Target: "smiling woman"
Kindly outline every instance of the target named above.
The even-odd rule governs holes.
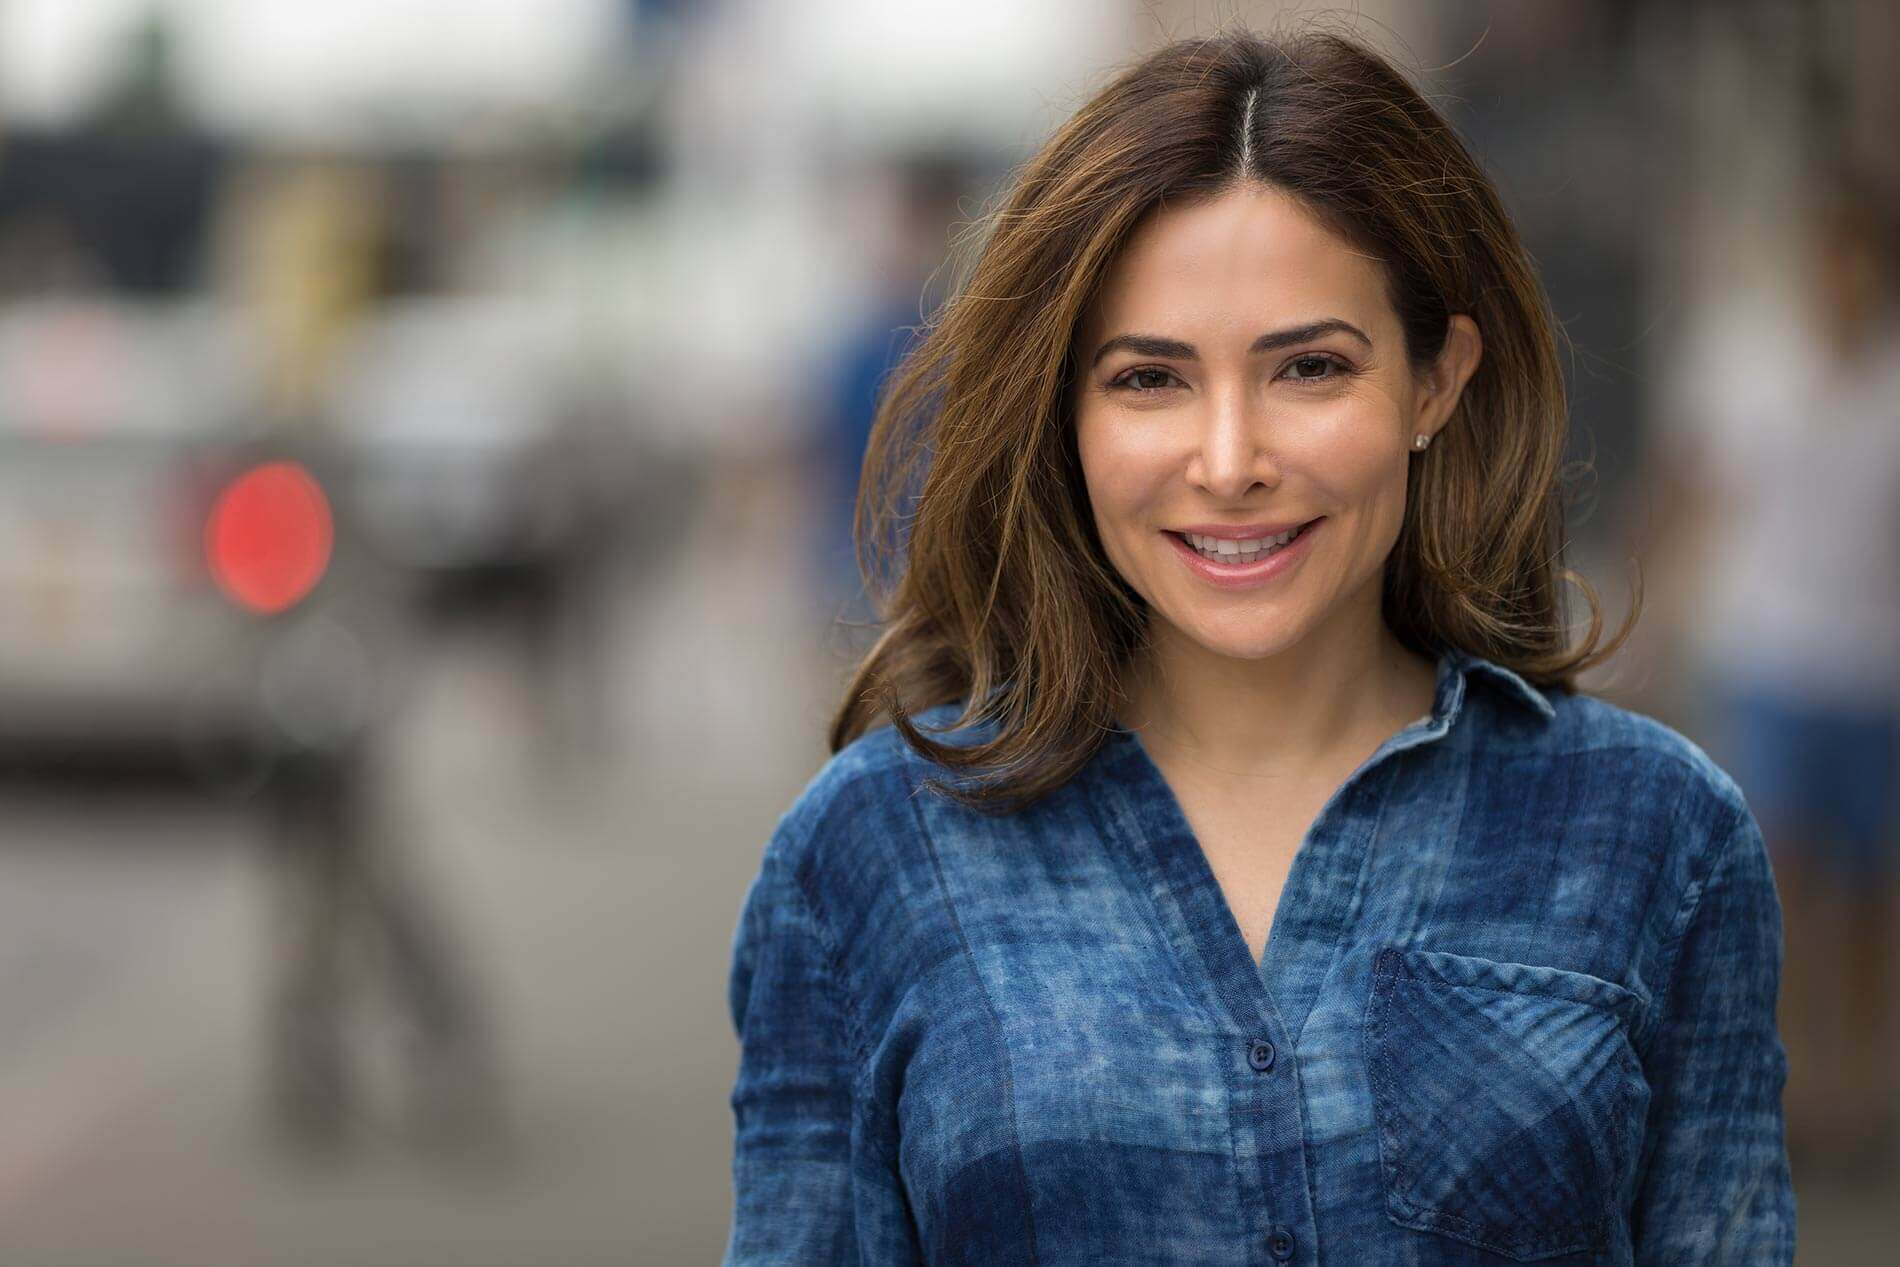
[[[1169,658],[1156,644],[1188,628],[1233,630],[1226,653],[1260,657],[1304,643],[1375,677],[1386,714],[1420,701],[1437,651],[1457,645],[1492,656],[1540,684],[1565,688],[1622,645],[1641,605],[1607,646],[1590,584],[1562,564],[1565,401],[1547,302],[1495,191],[1455,134],[1389,64],[1343,38],[1310,35],[1272,45],[1243,37],[1179,43],[1114,81],[1070,119],[1020,173],[991,218],[969,281],[937,314],[887,392],[870,440],[857,511],[860,556],[887,629],[850,684],[831,731],[834,750],[886,716],[918,751],[957,771],[990,773],[952,791],[969,803],[1017,809],[1068,780],[1094,749],[1102,730],[1137,709],[1145,675]],[[1292,567],[1182,571],[1181,530],[1240,543],[1319,518],[1303,583],[1274,584]],[[951,700],[1001,724],[993,741],[970,749],[937,745],[909,723],[909,710]],[[1575,580],[1591,605],[1588,636],[1572,644],[1561,585]],[[1281,656],[1281,678],[1309,677],[1317,665]]]
[[[1780,1114],[1779,911],[1760,831],[1734,781],[1690,741],[1657,721],[1582,694],[1574,678],[1627,637],[1572,643],[1561,600],[1563,393],[1546,301],[1496,193],[1454,132],[1392,66],[1358,43],[1322,33],[1271,41],[1235,33],[1165,47],[1112,80],[1027,163],[996,211],[971,277],[930,324],[881,405],[857,509],[864,559],[886,628],[859,668],[831,729],[834,754],[776,826],[735,928],[728,1000],[743,1054],[735,1087],[734,1219],[726,1262],[1145,1264],[1781,1263],[1792,1259],[1793,1205]]]
[[[1104,553],[1153,611],[1144,668],[1162,665],[1208,655],[1259,661],[1308,641],[1376,651],[1365,635],[1383,633],[1380,611],[1384,568],[1403,522],[1408,490],[1407,456],[1442,429],[1481,358],[1481,336],[1469,315],[1452,315],[1438,362],[1416,376],[1379,265],[1273,185],[1249,180],[1217,196],[1157,211],[1127,240],[1083,320],[1077,348],[1088,353],[1088,370],[1075,376],[1070,405],[1080,462]],[[1419,661],[1414,695],[1429,698],[1430,664]],[[1402,664],[1406,651],[1395,641],[1386,658]]]

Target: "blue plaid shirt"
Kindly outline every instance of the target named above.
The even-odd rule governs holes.
[[[1255,963],[1179,804],[1135,734],[1117,730],[1074,780],[1026,811],[989,817],[917,788],[933,768],[883,725],[833,756],[772,832],[733,933],[728,1005],[741,1050],[735,1086],[734,1213],[726,1264],[1396,1264],[1788,1264],[1795,1212],[1779,1102],[1787,1065],[1774,1020],[1781,950],[1780,910],[1759,827],[1736,785],[1699,747],[1659,722],[1586,695],[1540,690],[1498,664],[1456,651],[1440,657],[1433,712],[1390,736],[1325,803],[1291,867],[1263,959]],[[919,714],[933,728],[955,719],[947,704]]]

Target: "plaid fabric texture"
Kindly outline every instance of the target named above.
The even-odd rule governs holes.
[[[919,787],[931,768],[886,725],[834,755],[775,826],[735,925],[727,998],[740,1053],[734,1088],[733,1216],[725,1264],[1337,1264],[1789,1264],[1795,1219],[1779,1106],[1786,1059],[1773,1023],[1782,943],[1779,908],[1759,829],[1737,785],[1692,742],[1654,720],[1585,695],[1540,690],[1498,664],[1454,650],[1440,657],[1433,712],[1394,734],[1341,785],[1313,823],[1287,878],[1265,955],[1256,963],[1172,791],[1134,733],[1115,731],[1075,780],[1015,815],[983,816]],[[918,715],[926,727],[948,726],[958,710],[944,705]]]

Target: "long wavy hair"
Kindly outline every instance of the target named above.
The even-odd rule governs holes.
[[[1457,647],[1513,668],[1535,684],[1575,692],[1575,675],[1612,655],[1634,628],[1641,589],[1620,632],[1602,648],[1603,614],[1590,582],[1560,562],[1564,539],[1561,468],[1568,418],[1554,322],[1533,265],[1490,180],[1448,123],[1385,57],[1347,36],[1315,30],[1275,39],[1233,31],[1164,46],[1116,75],[1017,170],[987,219],[969,275],[925,324],[878,405],[854,509],[857,559],[881,631],[852,674],[828,736],[834,753],[887,715],[909,745],[961,778],[927,785],[983,812],[1012,812],[1066,782],[1096,751],[1121,709],[1125,665],[1147,644],[1148,606],[1106,560],[1089,509],[1070,406],[1076,328],[1126,239],[1152,208],[1214,197],[1239,182],[1259,181],[1293,196],[1343,238],[1380,259],[1415,371],[1439,357],[1452,313],[1469,313],[1483,333],[1484,355],[1447,426],[1413,463],[1402,528],[1383,574],[1382,617],[1404,645],[1431,658]],[[995,723],[982,742],[940,742],[913,723],[912,712],[950,701],[963,706],[952,726]],[[1590,629],[1578,646],[1567,636],[1562,581],[1575,579],[1590,601]]]

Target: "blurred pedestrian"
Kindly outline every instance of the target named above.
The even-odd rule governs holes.
[[[267,1087],[270,1122],[282,1143],[305,1157],[340,1158],[361,1124],[366,1100],[351,1041],[372,986],[384,985],[402,1020],[412,1068],[405,1113],[415,1142],[447,1162],[505,1162],[511,1142],[495,1043],[464,963],[429,893],[404,870],[371,802],[370,751],[361,741],[332,752],[291,754],[280,761],[269,786],[271,856],[282,904],[273,926],[281,937],[269,1025]],[[359,970],[365,956],[373,973]]]
[[[1865,1174],[1890,1155],[1896,1143],[1892,957],[1900,851],[1900,500],[1900,323],[1890,211],[1863,181],[1840,175],[1819,188],[1801,234],[1793,300],[1738,295],[1703,354],[1686,360],[1688,428],[1668,445],[1666,482],[1685,500],[1700,582],[1686,635],[1703,678],[1709,750],[1736,776],[1763,826],[1784,903],[1787,981],[1780,1010],[1791,1061],[1788,1094],[1790,1148],[1799,1165]]]
[[[951,157],[920,153],[895,162],[882,174],[891,191],[894,214],[885,229],[885,239],[871,267],[871,290],[861,311],[837,345],[828,382],[828,404],[817,425],[814,456],[819,470],[821,514],[816,562],[822,614],[827,621],[843,622],[836,631],[847,645],[867,640],[866,625],[874,618],[862,585],[853,530],[859,479],[879,399],[892,374],[914,345],[932,304],[941,297],[943,267],[949,252],[949,236],[967,180],[964,164]]]

